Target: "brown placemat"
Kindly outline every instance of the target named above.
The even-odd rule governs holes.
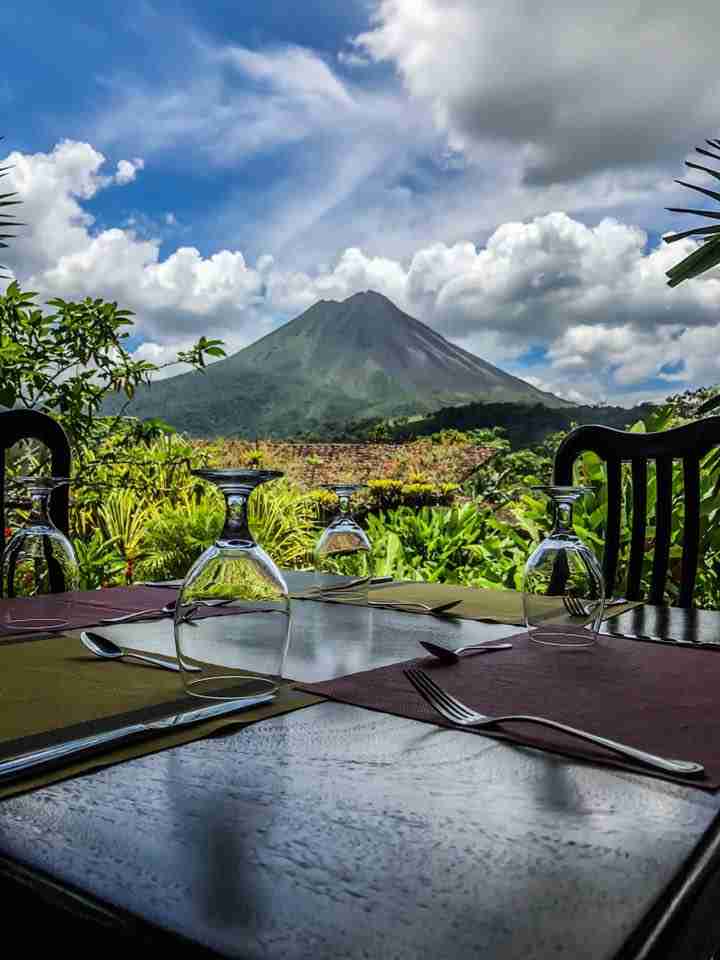
[[[324,682],[298,685],[301,689],[342,702],[442,726],[451,726],[418,695],[402,672],[409,665],[421,665],[439,685],[471,707],[488,716],[515,713],[544,716],[667,757],[700,762],[706,769],[705,777],[693,779],[663,773],[568,736],[534,725],[515,722],[472,732],[554,752],[577,759],[588,760],[709,790],[720,788],[720,661],[715,652],[637,643],[603,635],[595,646],[581,650],[559,650],[532,642],[525,632],[512,637],[513,650],[462,657],[458,663],[447,664],[429,656]]]
[[[28,642],[7,643],[0,647],[0,759],[132,723],[161,717],[204,705],[199,699],[185,695],[178,675],[154,667],[124,662],[101,661],[85,650],[76,636],[58,635]],[[316,703],[321,697],[296,691],[291,684],[285,683],[272,703],[170,731],[158,731],[148,736],[110,745],[100,753],[70,758],[59,767],[26,774],[20,779],[0,783],[0,799],[21,793],[86,772],[202,738],[221,729],[242,726]]]
[[[402,582],[368,588],[368,598],[375,604],[386,603],[389,608],[395,603],[421,603],[432,606],[456,600],[461,601],[449,611],[447,615],[479,621],[512,625],[523,625],[522,593],[518,591],[468,587],[451,584],[419,581],[415,582]],[[319,597],[315,594],[307,592],[293,594],[294,599],[310,599],[325,602],[347,603],[357,605],[366,605],[366,600],[353,598],[349,589],[346,595],[341,591]],[[603,620],[617,616],[641,604],[640,600],[614,605],[606,611]],[[426,612],[416,608],[410,608],[407,612],[422,614]],[[556,601],[549,601],[550,610],[556,609]]]
[[[44,624],[35,629],[19,630],[0,628],[0,644],[19,639],[46,635],[51,632],[59,633],[96,625],[102,618],[148,610],[157,610],[156,614],[148,614],[147,619],[165,616],[161,611],[164,605],[177,597],[177,589],[140,586],[127,586],[88,591],[78,591],[71,594],[37,596],[32,598],[1,600],[3,611],[11,610],[17,618],[41,621],[47,619],[66,617],[66,623],[53,629]],[[69,617],[67,609],[67,598],[71,598]]]

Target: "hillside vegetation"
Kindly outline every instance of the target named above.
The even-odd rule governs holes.
[[[572,425],[601,424],[622,429],[637,421],[650,417],[656,409],[656,405],[644,404],[631,408],[603,405],[568,406],[564,408],[550,408],[543,404],[493,403],[475,403],[444,407],[426,416],[402,416],[390,418],[369,418],[349,423],[323,423],[317,432],[307,431],[304,439],[319,437],[334,441],[382,440],[399,442],[433,435],[448,430],[457,430],[466,433],[500,430],[513,448],[521,448],[540,443],[550,434],[570,429]]]

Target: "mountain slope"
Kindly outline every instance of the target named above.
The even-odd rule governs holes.
[[[211,365],[205,372],[193,372],[157,382],[139,392],[127,412],[140,417],[159,416],[186,432],[202,435],[262,435],[290,436],[326,421],[431,412],[443,406],[478,401],[541,403],[554,408],[568,405],[456,346],[424,324],[399,310],[389,299],[370,290],[341,301],[320,301],[289,323],[233,355]]]

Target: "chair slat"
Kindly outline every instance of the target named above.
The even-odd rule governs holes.
[[[692,604],[692,600],[696,576],[699,548],[700,524],[700,474],[698,457],[684,457],[683,462],[685,512],[683,534],[683,550],[681,568],[681,586],[679,603],[682,608],[689,608]]]
[[[720,446],[720,417],[715,416],[698,420],[669,430],[646,433],[619,430],[601,425],[583,425],[572,430],[560,443],[554,462],[554,483],[568,486],[572,481],[574,462],[585,452],[592,451],[604,461],[632,462],[633,468],[633,521],[626,597],[642,600],[641,583],[646,534],[645,517],[647,513],[647,462],[654,459],[658,465],[656,514],[657,530],[649,603],[663,605],[669,558],[672,518],[672,461],[682,459],[684,463],[687,517],[681,570],[680,601],[683,606],[692,605],[699,554],[699,465],[710,450]],[[620,488],[615,502],[609,489],[609,532],[613,530],[613,510],[621,514]],[[606,551],[603,568],[607,576],[612,574],[612,551]],[[697,513],[698,529],[694,526]]]
[[[607,459],[607,501],[608,505],[606,526],[605,547],[603,557],[603,573],[605,584],[606,596],[613,596],[617,574],[620,539],[620,526],[621,512],[620,508],[621,488],[621,459],[612,457]]]
[[[672,520],[672,457],[663,457],[656,460],[656,532],[651,585],[649,597],[649,603],[662,606],[668,567]]]
[[[5,531],[7,526],[6,519],[5,496],[5,451],[0,447],[0,559],[5,547]]]
[[[640,587],[645,550],[647,518],[647,461],[643,459],[633,459],[632,466],[633,502],[632,530],[627,582],[625,595],[629,599],[635,600],[640,599]]]

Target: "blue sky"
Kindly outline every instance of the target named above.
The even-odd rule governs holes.
[[[128,3],[119,8],[76,2],[54,9],[44,3],[8,1],[0,11],[0,29],[10,37],[0,89],[5,149],[28,224],[4,259],[21,282],[47,296],[105,296],[137,311],[135,344],[141,355],[164,362],[202,333],[224,338],[232,351],[260,337],[322,298],[343,299],[362,289],[377,289],[449,338],[501,367],[575,400],[629,403],[720,380],[715,359],[720,345],[720,284],[713,274],[669,291],[663,273],[693,248],[692,241],[663,245],[662,233],[686,229],[696,221],[665,212],[664,206],[712,207],[673,182],[676,177],[710,185],[682,167],[695,145],[718,135],[720,91],[713,37],[720,21],[717,5],[701,1],[683,13],[667,0],[638,0],[631,17],[620,0],[610,0],[598,12],[555,0],[541,12],[519,0],[358,0],[354,2]]]

